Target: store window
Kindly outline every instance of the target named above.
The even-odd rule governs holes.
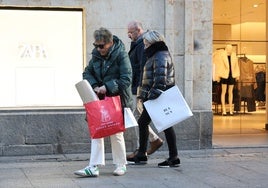
[[[213,104],[212,108],[214,113],[214,120],[213,124],[214,134],[230,134],[237,133],[241,134],[248,133],[261,133],[265,132],[266,116],[266,73],[267,51],[267,0],[214,0],[213,31]],[[228,68],[228,74],[226,72]]]
[[[29,8],[9,7],[0,7],[0,20],[1,24],[0,35],[0,55],[1,59],[0,64],[0,85],[1,89],[0,96],[0,109],[37,108],[53,108],[60,107],[81,106],[81,100],[75,88],[75,83],[80,81],[84,63],[83,30],[83,8],[41,8],[33,7]]]

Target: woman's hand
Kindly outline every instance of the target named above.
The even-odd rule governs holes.
[[[105,85],[104,85],[100,87],[99,88],[99,93],[102,94],[106,94],[107,91]]]
[[[99,92],[99,87],[95,87],[94,90],[94,91],[97,95]]]
[[[153,100],[157,98],[161,95],[163,91],[160,91],[162,90],[152,88],[148,93],[148,98],[149,100]]]
[[[94,90],[96,93],[97,94],[104,94],[105,95],[107,91],[105,86],[104,85],[100,87],[95,87]]]

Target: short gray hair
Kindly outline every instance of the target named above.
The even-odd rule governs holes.
[[[165,39],[163,35],[161,35],[158,31],[152,30],[147,31],[143,36],[143,40],[144,39],[150,43],[151,44],[155,43],[156,42],[161,42],[161,41],[165,42]]]
[[[100,42],[98,41],[102,41],[106,43],[106,44],[113,41],[113,37],[112,33],[107,29],[102,27],[97,30],[95,30],[94,35],[93,33],[95,41]]]
[[[143,29],[142,23],[138,21],[134,20],[130,22],[129,21],[128,27],[130,28],[139,29],[137,28]]]

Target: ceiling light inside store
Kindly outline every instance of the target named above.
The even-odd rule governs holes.
[[[268,4],[267,3],[268,0],[213,0],[214,4],[213,15],[213,22],[219,24],[239,24],[249,22],[266,22],[266,8]]]

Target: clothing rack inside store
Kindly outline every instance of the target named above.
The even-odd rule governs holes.
[[[242,57],[246,57],[246,54],[244,53],[240,54],[237,54],[237,56]]]
[[[247,58],[245,53],[241,53],[243,54],[237,54],[238,57],[242,60],[246,62],[248,59],[249,58]]]

